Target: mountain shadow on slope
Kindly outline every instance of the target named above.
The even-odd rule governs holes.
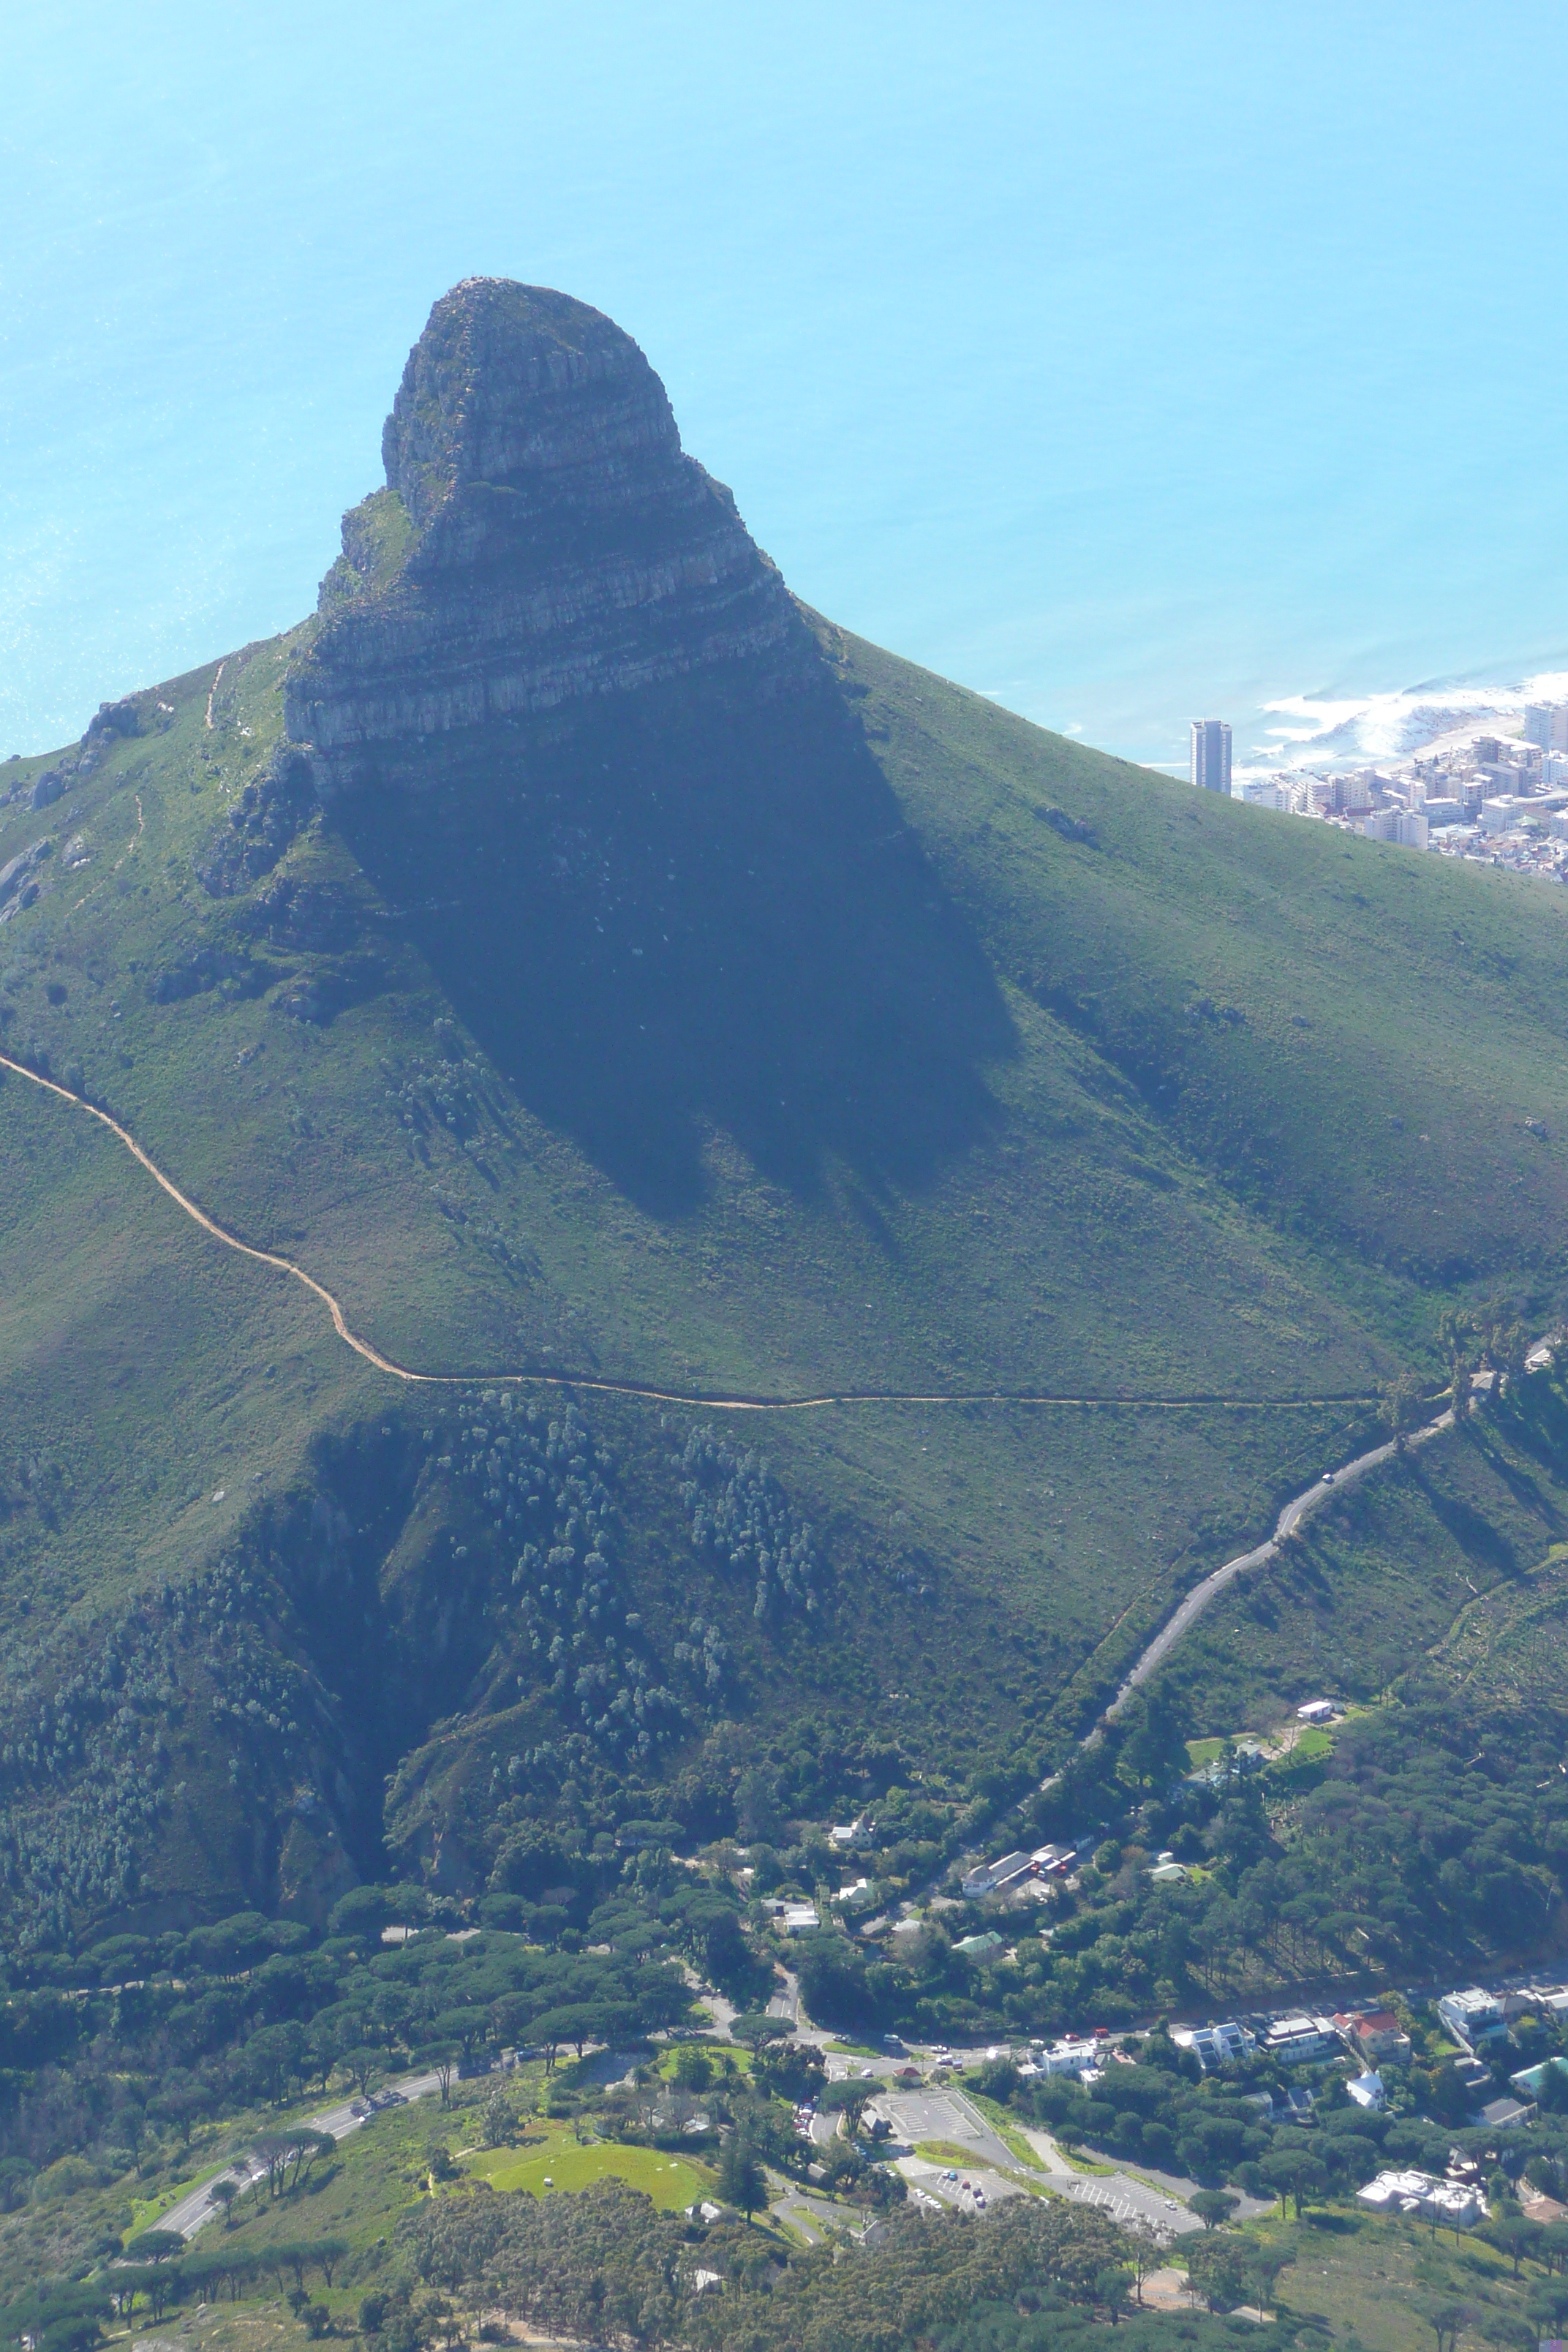
[[[665,388],[635,341],[604,314],[556,289],[469,278],[438,300],[410,355],[382,442],[387,484],[344,518],[342,555],[322,583],[320,627],[286,682],[287,727],[331,815],[413,934],[471,1033],[527,1102],[652,1212],[679,1215],[700,1202],[710,1131],[725,1130],[773,1181],[809,1196],[836,1159],[869,1192],[924,1182],[993,1117],[981,1066],[1011,1047],[1010,1024],[980,950],[928,869],[810,627],[725,489],[684,450]]]
[[[743,664],[726,676],[673,681],[570,713],[488,725],[383,761],[373,780],[335,800],[331,815],[481,1047],[531,1111],[574,1141],[631,1200],[660,1217],[689,1213],[704,1197],[704,1153],[712,1129],[730,1134],[764,1176],[805,1198],[819,1196],[834,1162],[850,1170],[872,1202],[892,1188],[919,1188],[979,1139],[997,1116],[983,1067],[1015,1050],[1014,1029],[991,970],[963,915],[937,882],[826,661],[815,656],[817,675],[787,693],[762,691]]]

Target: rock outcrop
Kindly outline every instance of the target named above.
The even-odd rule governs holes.
[[[0,867],[0,925],[9,921],[15,914],[34,904],[40,894],[41,884],[35,878],[39,870],[53,855],[55,845],[53,837],[44,836]]]
[[[409,360],[383,440],[387,485],[344,518],[342,555],[322,584],[321,630],[289,685],[286,724],[293,741],[308,745],[322,793],[375,774],[388,757],[438,738],[706,671],[742,672],[758,691],[778,693],[812,675],[816,652],[777,571],[749,537],[729,492],[684,453],[664,387],[635,341],[601,313],[564,294],[497,279],[467,279],[437,303]]]

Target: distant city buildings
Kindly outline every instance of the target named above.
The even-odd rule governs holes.
[[[1527,705],[1524,711],[1523,732],[1527,741],[1544,750],[1568,750],[1568,703],[1546,704]]]
[[[1568,882],[1568,707],[1567,703],[1530,705],[1521,734],[1459,733],[1425,751],[1352,767],[1239,773],[1230,787],[1231,796],[1258,809],[1321,821],[1378,841]],[[1222,720],[1195,720],[1192,723],[1192,782],[1206,789],[1225,790],[1217,778],[1230,776],[1230,730]]]
[[[1228,722],[1213,719],[1191,720],[1191,782],[1194,787],[1230,796],[1232,779],[1232,730]]]

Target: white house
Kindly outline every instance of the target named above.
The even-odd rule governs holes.
[[[839,1891],[831,1897],[833,1905],[848,1916],[855,1916],[876,1907],[878,1898],[875,1883],[863,1875],[849,1886]]]
[[[1421,2214],[1452,2227],[1471,2227],[1484,2216],[1487,2208],[1475,2188],[1462,2182],[1436,2179],[1434,2176],[1417,2171],[1386,2171],[1356,2191],[1357,2201],[1375,2211]]]
[[[1309,2063],[1332,2054],[1338,2039],[1330,2020],[1301,2015],[1280,2020],[1269,2028],[1264,2042],[1266,2053],[1284,2063]]]
[[[1256,2038],[1240,2023],[1230,2021],[1191,2029],[1174,2029],[1171,2037],[1178,2047],[1189,2050],[1197,2057],[1205,2073],[1216,2067],[1236,2063],[1250,2054],[1257,2046]]]
[[[980,1865],[966,1874],[961,1885],[965,1898],[977,1899],[989,1894],[1005,1892],[1035,1875],[1037,1866],[1032,1857],[1022,1851],[1015,1851],[988,1864]]]
[[[1100,2045],[1089,2039],[1075,2040],[1063,2038],[1038,2054],[1032,2063],[1044,2074],[1080,2074],[1098,2068],[1100,2053]]]
[[[1438,2015],[1452,2035],[1472,2052],[1481,2043],[1506,2038],[1507,2028],[1500,2002],[1481,1988],[1452,1991],[1437,2001]]]

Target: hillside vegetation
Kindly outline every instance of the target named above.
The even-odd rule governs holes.
[[[1438,1307],[1498,1295],[1541,1328],[1558,1312],[1568,1172],[1568,904],[1543,889],[1221,802],[1049,735],[805,612],[680,441],[658,377],[613,322],[549,290],[469,279],[436,307],[387,423],[387,485],[354,510],[310,621],[100,711],[79,745],[0,769],[0,1170],[6,1283],[0,1302],[0,1905],[28,1950],[189,1926],[250,1903],[320,1924],[348,1885],[401,1872],[461,1898],[509,1892],[504,1857],[525,1823],[567,1823],[586,1850],[632,1819],[722,1835],[760,1757],[821,1817],[919,1780],[946,1822],[1061,1757],[1176,1595],[1364,1435],[1379,1388],[1402,1370],[1439,1385]],[[307,1269],[402,1381],[346,1349],[300,1285],[205,1237],[104,1129],[26,1072],[110,1110],[174,1182],[237,1236]]]
[[[332,1285],[354,1327],[402,1363],[450,1376],[548,1370],[691,1391],[786,1397],[855,1391],[1222,1400],[1176,1410],[903,1403],[846,1405],[728,1432],[738,1449],[760,1438],[801,1522],[823,1528],[833,1596],[799,1685],[782,1654],[759,1657],[747,1710],[834,1692],[920,1748],[935,1717],[981,1757],[1029,1726],[1092,1656],[1086,1703],[1187,1580],[1346,1443],[1373,1389],[1403,1360],[1430,1370],[1438,1280],[1552,1299],[1561,1198],[1562,908],[1547,893],[1217,803],[1058,740],[823,625],[819,635],[860,747],[844,754],[887,831],[835,850],[835,878],[757,868],[772,930],[738,997],[725,973],[762,916],[718,916],[735,877],[665,879],[688,968],[577,998],[598,952],[542,850],[498,885],[510,787],[474,782],[462,823],[387,829],[375,855],[318,816],[247,895],[213,901],[194,871],[269,755],[296,634],[148,693],[56,807],[28,805],[48,759],[12,763],[0,862],[51,835],[50,887],[5,925],[0,991],[6,1051],[110,1108],[183,1187],[245,1238],[289,1253]],[[26,1689],[135,1590],[266,1554],[275,1497],[330,1492],[322,1435],[374,1423],[420,1447],[432,1411],[348,1354],[302,1292],[205,1242],[100,1129],[15,1078],[4,1086],[8,1264],[3,1378],[12,1484],[4,1540],[14,1688]],[[699,1591],[734,1640],[752,1603],[715,1589],[667,1477],[662,1505],[638,1492],[617,1570],[670,1626]],[[818,912],[864,1001],[827,1045],[837,1103],[813,1065],[827,1006],[767,1036],[772,959],[813,957],[781,921],[790,891]],[[630,1476],[671,1452],[656,1406],[606,1405]],[[762,1027],[767,1052],[819,1090],[798,1118],[745,1076]],[[441,856],[457,912],[423,918],[405,861]],[[932,929],[876,992],[912,891]],[[652,1176],[621,1163],[652,1104],[667,1136]],[[903,1066],[929,984],[942,1023],[927,1071]],[[459,1675],[415,1715],[434,1721],[467,1689]],[[193,1900],[208,1867],[186,1853],[172,1876]],[[43,1602],[51,1636],[39,1654],[26,1613]],[[324,1683],[348,1706],[341,1655]]]

